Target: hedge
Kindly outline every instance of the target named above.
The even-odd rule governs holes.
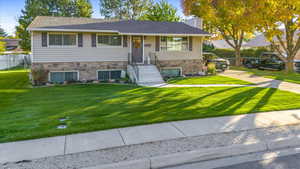
[[[265,48],[252,48],[250,49],[245,49],[241,50],[241,57],[259,57],[263,52],[267,52],[270,51]],[[218,56],[224,58],[234,58],[235,56],[235,52],[234,50],[226,49],[215,49],[210,52],[212,52],[216,54]]]

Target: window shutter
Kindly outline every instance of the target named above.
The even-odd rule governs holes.
[[[47,32],[42,32],[42,47],[47,47]]]
[[[91,34],[91,43],[92,47],[96,47],[96,34]]]
[[[156,41],[155,45],[155,49],[156,51],[160,51],[160,37],[158,36],[154,37],[156,38],[155,41]]]
[[[78,33],[78,47],[83,47],[83,34],[82,33]]]
[[[128,47],[128,38],[127,37],[129,36],[124,35],[123,38],[123,47]]]
[[[193,37],[189,37],[189,51],[192,51],[193,49]]]

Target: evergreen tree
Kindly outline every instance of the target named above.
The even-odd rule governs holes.
[[[8,36],[6,32],[5,32],[3,28],[0,27],[0,37],[7,37]]]

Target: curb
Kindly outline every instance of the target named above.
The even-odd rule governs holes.
[[[266,151],[267,147],[265,143],[255,143],[257,144],[241,145],[242,144],[224,147],[216,148],[212,148],[206,149],[187,152],[174,154],[163,156],[154,157],[150,158],[151,162],[151,169],[157,169],[161,168],[166,167],[183,164],[187,163],[191,163],[201,161],[210,160],[214,159],[219,158],[244,154],[256,152]]]
[[[172,154],[168,155],[153,157],[147,159],[143,159],[128,161],[121,162],[110,164],[81,168],[82,169],[144,169],[157,169],[179,165],[194,163],[203,163],[203,169],[212,169],[218,167],[226,166],[252,161],[257,161],[268,157],[268,159],[273,158],[300,153],[300,149],[294,149],[290,148],[300,146],[300,137],[289,137],[283,139],[265,142],[256,143],[252,144],[239,144],[223,147],[202,149],[193,151]],[[281,150],[288,148],[290,150]]]

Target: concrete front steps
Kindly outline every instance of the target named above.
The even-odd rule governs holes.
[[[127,69],[130,79],[135,82],[139,85],[146,86],[153,86],[157,85],[164,84],[164,81],[158,69],[155,65],[147,64],[145,65],[129,65]]]

